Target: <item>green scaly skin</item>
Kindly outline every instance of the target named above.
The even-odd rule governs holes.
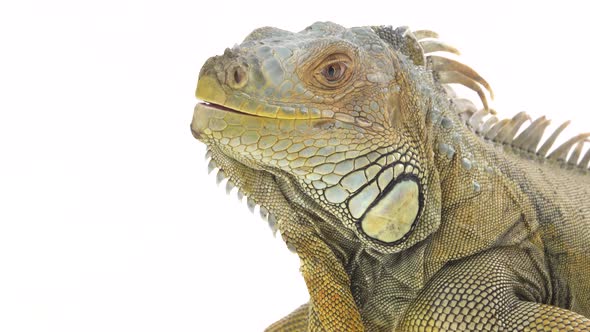
[[[267,331],[532,331],[563,330],[590,331],[590,253],[590,207],[588,155],[578,161],[585,135],[577,136],[546,157],[550,142],[539,148],[539,139],[547,123],[544,117],[536,121],[518,137],[514,137],[527,117],[523,113],[492,126],[483,89],[490,86],[469,67],[428,54],[436,51],[457,52],[436,40],[433,32],[384,27],[345,28],[332,23],[316,23],[298,33],[263,27],[252,32],[243,43],[206,62],[198,78],[197,97],[205,102],[196,106],[191,128],[194,136],[208,146],[213,168],[219,168],[218,178],[228,178],[228,189],[238,186],[251,205],[260,204],[260,211],[301,259],[301,270],[310,294],[310,301],[270,327]],[[485,109],[475,112],[473,105],[455,97],[446,83],[460,83],[480,93]]]

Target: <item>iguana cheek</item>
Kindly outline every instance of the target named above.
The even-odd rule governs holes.
[[[380,199],[378,203],[368,210],[361,222],[361,229],[367,236],[386,243],[392,243],[404,237],[411,229],[419,212],[420,206],[420,191],[418,183],[414,179],[410,178],[396,183],[390,191]]]

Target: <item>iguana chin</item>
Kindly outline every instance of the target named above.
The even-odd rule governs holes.
[[[376,26],[347,28],[331,23],[316,23],[298,33],[267,27],[255,30],[239,45],[207,60],[200,72],[196,96],[205,102],[197,104],[191,126],[193,135],[207,145],[211,169],[218,168],[217,180],[227,179],[228,190],[238,186],[240,195],[247,196],[250,208],[259,205],[261,214],[300,257],[302,273],[310,294],[309,302],[267,329],[271,331],[534,331],[565,330],[590,331],[590,204],[588,168],[590,153],[581,154],[588,134],[578,135],[548,153],[565,124],[540,145],[548,121],[542,116],[520,131],[529,116],[522,112],[511,119],[499,120],[487,106],[488,83],[471,68],[439,54],[458,51],[438,40],[435,32]],[[448,84],[459,83],[477,92],[484,107],[478,111],[472,102],[456,97]]]

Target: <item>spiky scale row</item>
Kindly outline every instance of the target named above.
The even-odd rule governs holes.
[[[470,67],[464,64],[448,58],[434,55],[430,55],[426,57],[426,68],[432,70],[438,80],[442,84],[460,84],[476,92],[480,98],[485,109],[489,109],[487,98],[481,86],[483,86],[489,93],[492,100],[493,98],[493,91],[489,83],[474,70]],[[437,52],[444,52],[459,55],[459,49],[438,40],[438,33],[428,30],[418,30],[411,33],[418,41],[424,55]]]
[[[559,126],[545,142],[537,152],[537,154],[543,157],[547,156],[548,150],[552,147],[555,142],[557,138],[565,128],[569,125],[570,121],[566,121],[566,122]]]
[[[488,82],[472,68],[464,64],[454,60],[443,57],[432,55],[428,57],[428,63],[431,69],[438,72],[453,72],[458,73],[470,80],[477,83],[482,85],[489,92],[492,99],[494,94],[492,89]]]
[[[574,166],[578,165],[578,161],[585,143],[588,140],[582,140],[577,143],[574,149],[573,149],[569,158],[567,161],[567,163]]]
[[[220,168],[212,158],[212,151],[208,149],[204,159],[209,160],[208,167],[208,173],[211,174],[214,170],[218,170],[215,176],[217,186],[227,179],[225,186],[226,194],[230,195],[233,189],[238,188],[237,195],[238,200],[242,202],[244,197],[246,196],[243,190],[237,186],[234,181],[227,176],[224,170]],[[276,217],[264,206],[257,204],[254,199],[250,197],[247,197],[247,207],[253,214],[257,205],[259,206],[258,212],[259,212],[261,219],[267,222],[272,233],[275,237],[278,230],[278,223]],[[293,247],[288,247],[291,252],[296,253]]]
[[[575,136],[558,147],[551,154],[547,154],[558,137],[569,124],[569,121],[559,126],[537,151],[537,148],[550,121],[543,116],[534,121],[517,136],[516,135],[525,122],[531,120],[529,115],[524,112],[517,113],[512,119],[504,119],[500,120],[494,116],[486,117],[491,114],[495,114],[494,110],[490,109],[485,93],[481,87],[485,88],[493,100],[493,91],[487,81],[472,68],[454,60],[439,56],[429,55],[426,59],[426,65],[444,87],[460,115],[472,129],[486,139],[513,147],[552,160],[565,162],[585,169],[589,167],[590,159],[590,151],[588,151],[578,163],[585,143],[590,136],[590,132]],[[413,32],[425,54],[436,52],[445,52],[459,54],[458,49],[437,40],[439,34],[428,30],[418,30]],[[482,101],[483,109],[477,110],[475,106],[470,100],[457,98],[453,90],[445,84],[460,84],[476,92]]]
[[[540,142],[542,138],[543,133],[546,128],[550,123],[550,121],[546,120],[545,116],[543,116],[538,118],[534,121],[513,141],[513,145],[523,150],[531,153],[535,153]]]
[[[472,116],[467,121],[469,125],[473,128],[479,129],[482,123],[483,118],[490,113],[485,109],[481,109],[481,110],[474,112]]]
[[[504,119],[500,120],[494,116],[486,117],[491,114],[495,114],[494,110],[490,109],[484,92],[481,86],[487,89],[493,99],[493,91],[487,81],[471,68],[459,62],[439,56],[429,55],[427,59],[427,67],[433,71],[435,76],[445,87],[446,92],[450,97],[458,112],[466,122],[468,126],[485,138],[501,144],[506,144],[518,149],[552,160],[561,161],[583,168],[588,168],[590,161],[590,152],[586,153],[582,159],[578,162],[585,143],[590,135],[585,133],[576,136],[561,145],[550,154],[548,153],[558,137],[570,122],[566,122],[557,128],[537,151],[537,148],[550,121],[543,116],[534,121],[517,136],[516,135],[527,120],[531,118],[526,112],[520,112],[511,119]],[[444,52],[457,53],[454,48],[438,41],[423,40],[430,38],[437,38],[438,34],[427,30],[417,30],[414,34],[424,49],[425,54],[440,51]],[[483,109],[477,110],[474,104],[469,99],[456,98],[454,91],[445,85],[454,83],[461,84],[477,93],[483,103]],[[571,153],[570,158],[566,157]]]
[[[429,54],[426,58],[426,67],[433,71],[434,77],[442,84],[459,114],[472,129],[486,139],[546,158],[550,160],[565,162],[586,169],[590,166],[590,150],[579,160],[590,133],[586,133],[575,136],[555,149],[552,153],[548,154],[561,132],[569,125],[568,121],[559,126],[548,138],[541,147],[537,149],[545,131],[551,122],[543,116],[530,123],[517,137],[516,135],[525,122],[531,120],[530,116],[524,112],[517,113],[512,119],[499,119],[493,115],[497,112],[490,108],[484,91],[481,87],[485,88],[493,100],[494,94],[489,83],[469,66],[451,59]],[[437,52],[461,54],[456,48],[438,40],[438,33],[428,30],[417,30],[412,32],[423,51],[424,55]],[[446,84],[460,84],[476,92],[481,100],[484,109],[477,110],[475,106],[470,100],[457,98],[453,90]]]
[[[574,145],[581,143],[583,144],[590,135],[590,133],[584,133],[576,136],[570,139],[561,145],[551,153],[548,157],[549,159],[553,159],[561,161],[565,161],[568,154]]]
[[[484,133],[484,134],[489,131],[492,127],[493,126],[499,121],[498,117],[494,116],[491,116],[484,122],[479,131],[480,133]]]
[[[513,117],[508,123],[507,125],[501,128],[497,136],[498,141],[504,144],[511,144],[516,134],[523,124],[528,120],[530,120],[530,116],[524,112],[520,112]]]
[[[512,119],[502,119],[491,127],[490,129],[486,131],[484,137],[489,140],[494,140],[502,128],[508,124],[511,120]]]
[[[489,113],[486,109],[481,109],[471,115],[466,122],[469,127],[486,139],[502,144],[509,145],[516,149],[531,153],[550,160],[565,162],[571,165],[586,169],[590,166],[590,151],[587,151],[580,161],[580,157],[585,144],[590,136],[590,133],[583,133],[575,136],[562,144],[549,154],[549,150],[553,147],[558,137],[570,123],[570,121],[565,122],[557,128],[543,144],[539,149],[538,147],[540,142],[546,129],[551,122],[544,116],[537,118],[530,124],[517,136],[516,135],[525,122],[530,120],[530,116],[524,112],[520,112],[510,119],[505,119],[499,120],[494,116],[487,118],[482,126],[482,122]]]

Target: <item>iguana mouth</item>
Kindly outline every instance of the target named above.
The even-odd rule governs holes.
[[[233,112],[237,112],[242,113],[235,109],[234,109],[218,104],[210,102],[205,101],[197,103],[207,107],[214,108],[220,110]]]
[[[260,117],[264,117],[263,116],[256,114],[249,113],[235,108],[231,108],[223,105],[208,101],[198,102],[197,106],[201,105],[202,106],[225,112],[237,113],[243,115],[248,115]]]
[[[198,102],[196,106],[199,107],[204,107],[217,110],[220,111],[233,113],[237,113],[243,115],[259,116],[260,117],[259,115],[250,113],[240,110],[236,108],[232,108],[221,104],[205,100],[201,102]]]

